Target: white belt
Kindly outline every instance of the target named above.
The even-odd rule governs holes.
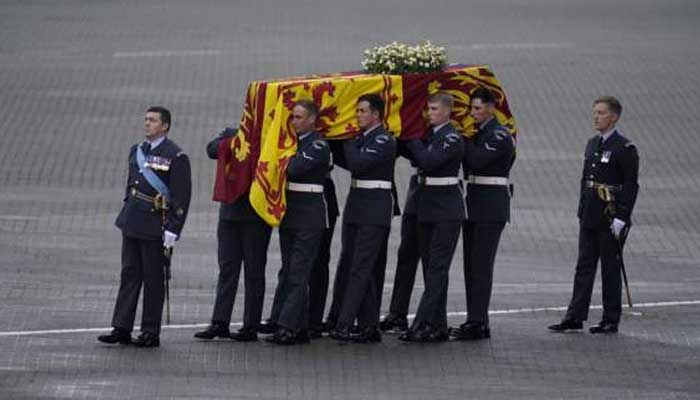
[[[459,184],[460,181],[458,177],[419,177],[418,180],[421,184],[428,186],[447,186]]]
[[[364,180],[352,179],[351,184],[351,188],[372,189],[380,189],[391,190],[393,184],[389,181],[377,180]]]
[[[504,186],[508,186],[509,183],[508,178],[502,177],[484,176],[468,175],[468,183],[471,184],[487,185]]]
[[[299,192],[318,193],[323,193],[324,189],[323,185],[319,184],[305,184],[301,183],[287,182],[287,189],[291,191]]]

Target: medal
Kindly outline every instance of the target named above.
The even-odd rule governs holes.
[[[601,163],[608,163],[610,159],[612,151],[604,151],[601,158]]]

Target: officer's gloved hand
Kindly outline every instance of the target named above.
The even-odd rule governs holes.
[[[169,249],[173,247],[178,237],[179,236],[167,230],[165,230],[163,236],[163,245],[164,247]]]
[[[613,235],[616,239],[619,239],[620,235],[626,224],[625,222],[617,218],[614,218],[610,227]]]

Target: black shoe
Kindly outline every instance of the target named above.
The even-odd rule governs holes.
[[[390,314],[380,321],[379,325],[379,329],[383,332],[388,332],[390,331],[398,333],[400,332],[404,332],[408,330],[408,324],[406,316],[402,316],[393,314]]]
[[[197,332],[194,335],[195,338],[210,340],[216,338],[216,337],[229,339],[231,335],[228,324],[220,323],[216,322],[208,326],[205,330]]]
[[[305,330],[301,330],[303,331],[299,331],[296,335],[296,344],[306,344],[310,343],[311,337],[309,331]]]
[[[249,328],[241,328],[236,332],[231,334],[231,339],[241,342],[249,342],[258,340],[258,336],[256,331]]]
[[[377,326],[369,327],[362,328],[358,334],[351,337],[351,341],[358,343],[374,343],[381,342],[382,339],[380,331]]]
[[[297,334],[293,331],[287,328],[280,326],[274,333],[271,337],[265,338],[266,342],[282,345],[292,345],[297,343]]]
[[[132,342],[131,333],[125,330],[117,328],[114,328],[110,334],[97,336],[98,341],[109,344],[114,344],[118,343],[124,345],[130,344]]]
[[[329,333],[329,337],[335,340],[342,341],[346,342],[351,340],[352,339],[352,335],[347,327],[339,326],[334,327],[336,328],[331,329]]]
[[[310,328],[307,332],[308,337],[312,340],[315,339],[319,339],[323,337],[323,329],[321,328]]]
[[[417,329],[411,329],[400,335],[397,339],[408,342],[430,343],[443,342],[449,340],[449,332],[445,329],[436,329],[427,324],[425,324]]]
[[[490,329],[485,324],[477,322],[467,322],[463,324],[458,328],[450,330],[450,335],[456,340],[462,341],[473,340],[478,340],[490,338]]]
[[[326,321],[322,323],[322,327],[321,329],[322,333],[330,333],[330,331],[334,329],[336,325],[336,322],[331,320],[326,320]]]
[[[597,325],[593,326],[588,329],[591,334],[613,334],[618,332],[618,324],[616,323],[606,321],[602,321]]]
[[[565,332],[575,330],[579,330],[583,329],[583,323],[580,321],[568,319],[564,319],[558,324],[548,326],[548,330],[555,332]]]
[[[158,335],[148,332],[142,332],[137,338],[133,340],[133,345],[137,347],[149,348],[152,347],[159,347],[160,344]]]
[[[263,334],[274,334],[278,329],[278,325],[269,319],[266,320],[259,325],[258,332],[258,333]]]

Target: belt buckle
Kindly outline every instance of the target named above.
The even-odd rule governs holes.
[[[599,185],[597,188],[597,193],[599,198],[605,202],[609,203],[609,202],[613,201],[612,193],[610,192],[609,188],[605,185]]]
[[[153,201],[154,205],[157,210],[167,210],[167,203],[166,199],[162,194],[158,193],[155,197],[154,195]]]

